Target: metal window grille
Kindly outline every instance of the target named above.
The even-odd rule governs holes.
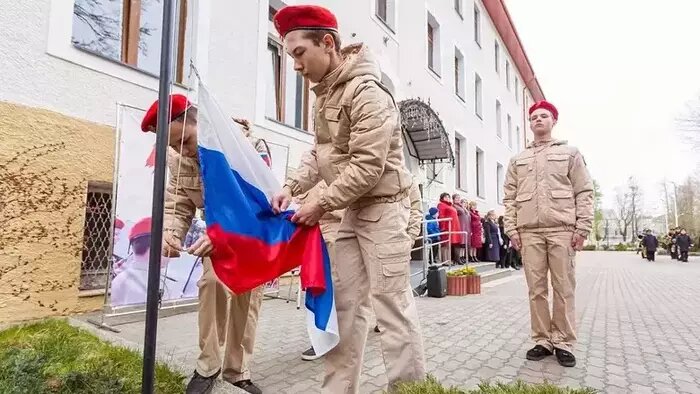
[[[112,223],[111,219],[112,205],[112,184],[101,182],[89,182],[86,199],[82,258],[79,290],[93,290],[105,288],[109,272],[109,267],[112,260],[111,250],[112,240]]]

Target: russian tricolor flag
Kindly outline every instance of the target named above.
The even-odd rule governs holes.
[[[306,290],[306,305],[310,340],[317,354],[324,354],[337,345],[339,339],[329,256],[319,226],[311,227],[298,226],[290,221],[291,213],[273,214],[270,202],[273,194],[281,188],[271,171],[240,130],[221,110],[210,96],[206,88],[200,82],[199,89],[198,136],[199,152],[204,190],[205,219],[207,226],[207,232],[214,246],[214,252],[211,257],[213,268],[220,281],[235,293],[242,293],[253,289],[301,265],[301,284]]]

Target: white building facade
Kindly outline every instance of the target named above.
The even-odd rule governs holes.
[[[396,100],[421,99],[437,114],[445,133],[442,143],[447,154],[435,163],[414,149],[408,159],[409,168],[422,181],[425,200],[434,202],[442,191],[457,192],[484,205],[482,209],[499,209],[502,196],[502,182],[510,157],[526,145],[526,107],[543,96],[501,0],[432,0],[417,2],[394,0],[313,0],[304,2],[328,6],[338,17],[343,44],[364,42],[379,56],[386,83],[395,92]],[[35,49],[21,60],[35,65],[31,67],[18,61],[5,66],[2,99],[47,108],[106,125],[115,125],[114,103],[119,102],[144,108],[156,97],[162,0],[117,1],[109,0],[42,0],[33,5],[13,5],[20,17],[42,16],[41,28],[25,31],[8,51]],[[250,118],[287,161],[287,167],[295,167],[302,152],[312,143],[310,115],[313,98],[308,84],[294,73],[291,59],[284,52],[270,19],[276,10],[286,4],[279,0],[259,1],[179,0],[176,39],[176,76],[179,84],[174,90],[186,93],[186,87],[196,88],[188,75],[191,60],[216,98],[231,115]],[[110,16],[112,25],[102,26],[102,38],[90,26],[90,16]],[[3,14],[10,25],[13,12]],[[189,96],[196,101],[196,92],[190,91]]]
[[[4,224],[2,237],[16,236],[13,248],[0,255],[0,266],[11,266],[17,259],[35,255],[17,280],[51,269],[62,285],[50,291],[40,285],[31,288],[32,297],[17,296],[0,307],[0,318],[23,320],[69,311],[93,310],[102,301],[79,297],[76,282],[81,269],[80,257],[86,225],[80,218],[86,210],[79,202],[91,199],[91,184],[100,183],[100,198],[108,199],[113,170],[117,103],[146,109],[157,97],[163,0],[36,0],[7,3],[0,14],[0,87],[1,177],[14,182],[25,175],[26,186],[8,190],[14,205],[0,205],[0,214],[18,217]],[[525,109],[534,101],[544,97],[501,0],[357,0],[307,0],[330,8],[338,17],[343,44],[364,42],[379,56],[386,86],[393,90],[404,120],[407,164],[422,185],[425,208],[435,205],[440,192],[459,193],[479,203],[482,213],[492,208],[502,213],[502,183],[510,157],[526,145]],[[274,12],[286,4],[279,0],[176,0],[174,92],[184,93],[196,102],[197,86],[189,68],[193,63],[216,100],[229,115],[253,120],[257,133],[271,144],[275,172],[280,179],[298,164],[301,156],[313,143],[311,116],[313,98],[307,81],[296,75],[271,22]],[[40,189],[32,177],[49,175],[57,179],[46,184],[70,185],[78,195],[58,206],[53,197],[57,192]],[[49,228],[36,234],[52,234],[53,228],[70,229],[60,245],[55,240],[26,237],[27,230],[51,221]],[[16,161],[34,154],[32,164],[9,171]],[[41,298],[61,300],[60,305],[47,309]],[[0,285],[0,292],[9,294],[14,282],[9,280]],[[25,192],[31,192],[33,201],[25,201]],[[39,171],[35,174],[21,174],[28,169]]]

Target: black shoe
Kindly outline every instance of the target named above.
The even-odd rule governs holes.
[[[377,324],[374,329],[375,334],[376,333],[380,333],[380,330]]]
[[[212,392],[215,382],[220,372],[220,370],[213,375],[209,377],[202,377],[199,373],[195,371],[193,376],[189,382],[186,388],[186,394],[208,394]]]
[[[316,354],[314,349],[313,346],[302,353],[301,358],[305,361],[312,361],[317,359],[321,357],[321,356]]]
[[[513,268],[516,270],[520,270],[520,266],[514,266]]]
[[[526,354],[526,359],[533,361],[539,361],[553,354],[550,350],[541,345],[537,345],[529,350]]]
[[[576,364],[576,359],[575,357],[572,353],[565,350],[557,349],[555,349],[555,354],[559,364],[565,367],[574,367]]]
[[[255,385],[251,380],[247,379],[248,380],[244,380],[233,383],[232,384],[237,387],[249,393],[254,394],[262,394],[262,390]]]

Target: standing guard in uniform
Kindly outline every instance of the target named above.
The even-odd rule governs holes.
[[[194,374],[186,389],[186,394],[206,394],[212,391],[216,379],[221,373],[224,380],[249,393],[263,393],[251,380],[249,366],[253,351],[259,311],[262,300],[262,286],[244,294],[230,294],[214,274],[210,257],[213,247],[205,232],[186,252],[203,258],[203,272],[198,284],[198,316],[200,353]],[[197,109],[182,95],[175,94],[170,97],[171,116],[169,134],[168,166],[170,174],[165,196],[164,215],[163,256],[177,257],[184,251],[183,242],[198,209],[203,209],[203,188],[199,164],[197,138]],[[158,101],[155,101],[145,115],[141,127],[144,132],[156,132]],[[224,346],[223,359],[220,346]]]
[[[295,69],[317,86],[313,87],[316,98],[314,109],[315,144],[295,174],[273,198],[273,209],[277,212],[286,209],[292,197],[306,192],[322,179],[329,185],[317,202],[306,203],[291,219],[301,225],[315,225],[326,212],[346,209],[337,237],[333,267],[340,342],[325,358],[326,372],[322,387],[324,394],[359,393],[359,380],[369,325],[369,303],[373,307],[381,330],[380,338],[390,388],[398,382],[424,380],[426,375],[422,339],[417,310],[409,280],[410,250],[414,242],[407,230],[410,212],[409,192],[413,182],[404,162],[399,112],[391,94],[380,82],[381,74],[378,63],[364,44],[356,44],[341,50],[336,18],[329,10],[318,6],[287,6],[276,13],[274,23],[295,63]]]
[[[576,338],[575,291],[575,251],[580,251],[592,228],[593,211],[593,184],[582,155],[577,148],[567,145],[565,141],[552,140],[552,128],[557,124],[558,112],[553,105],[545,101],[536,102],[529,110],[531,129],[536,140],[525,150],[511,159],[506,178],[504,203],[506,207],[505,229],[514,247],[522,250],[522,259],[529,291],[531,324],[531,334],[536,346],[527,352],[527,359],[537,361],[555,353],[558,361],[564,367],[575,367],[576,359],[572,352]],[[550,275],[553,291],[553,310],[551,316],[548,301],[548,274]]]

